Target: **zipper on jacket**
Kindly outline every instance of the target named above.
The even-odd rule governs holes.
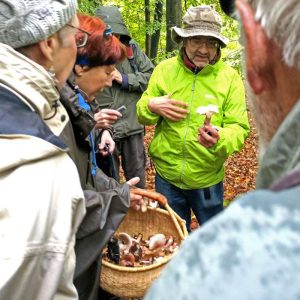
[[[186,139],[189,128],[190,120],[190,110],[187,117],[187,124],[184,136],[183,151],[183,158],[181,170],[180,175],[181,188],[182,188],[183,178],[183,174],[186,158]],[[198,73],[194,75],[194,79],[192,87],[192,92],[189,104],[189,109],[192,105],[190,104],[192,104],[194,97],[195,88],[196,84],[196,79],[199,73]]]

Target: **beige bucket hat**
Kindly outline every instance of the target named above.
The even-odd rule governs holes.
[[[212,6],[208,5],[202,5],[200,6],[192,7],[188,8],[186,13],[183,18],[183,28],[176,27],[172,27],[171,35],[174,42],[179,43],[182,41],[182,38],[197,36],[209,36],[213,37],[217,39],[221,42],[221,47],[225,47],[230,40],[221,34],[222,21],[220,16]]]

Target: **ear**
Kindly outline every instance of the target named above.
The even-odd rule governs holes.
[[[237,0],[236,5],[241,17],[243,25],[245,37],[245,43],[247,78],[250,86],[255,94],[260,94],[270,88],[270,78],[267,78],[269,71],[268,73],[269,63],[268,50],[270,46],[270,42],[264,30],[259,23],[255,20],[254,15],[252,9],[248,3],[244,0]]]
[[[74,74],[75,72],[76,76],[81,77],[83,75],[84,71],[84,67],[80,65],[76,64],[74,67]]]
[[[55,35],[53,35],[47,39],[39,42],[38,44],[41,52],[43,56],[44,61],[45,61],[44,65],[49,68],[52,66],[53,66],[54,57],[54,53],[55,49],[57,46],[57,41]]]

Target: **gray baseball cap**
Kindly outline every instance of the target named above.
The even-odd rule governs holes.
[[[96,16],[100,18],[102,21],[111,26],[113,33],[127,36],[131,39],[130,34],[128,29],[126,25],[118,8],[119,7],[113,6],[99,6],[97,10],[96,11]]]

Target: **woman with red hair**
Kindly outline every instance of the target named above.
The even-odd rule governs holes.
[[[96,94],[100,92],[105,86],[111,86],[112,82],[111,74],[114,70],[116,63],[123,60],[126,56],[126,50],[123,45],[119,42],[117,38],[113,36],[110,27],[107,27],[99,18],[82,15],[77,15],[81,25],[81,28],[86,31],[78,34],[77,38],[81,40],[87,39],[86,46],[78,48],[76,65],[74,71],[76,76],[75,81],[84,92],[88,99],[85,99],[89,102],[94,100]]]
[[[142,197],[130,194],[130,186],[138,183],[139,178],[133,178],[126,183],[120,184],[112,178],[108,177],[103,173],[96,157],[99,152],[107,156],[114,150],[114,143],[112,137],[113,131],[107,125],[103,126],[101,124],[114,122],[122,116],[118,111],[107,109],[95,114],[95,108],[92,103],[95,97],[104,87],[112,85],[112,74],[116,63],[124,59],[126,54],[124,46],[112,35],[112,31],[99,18],[82,15],[78,15],[80,23],[76,37],[78,50],[76,63],[62,94],[62,102],[68,111],[72,123],[76,144],[66,140],[70,149],[70,154],[77,166],[85,196],[87,213],[77,233],[77,239],[75,248],[76,256],[76,267],[74,280],[80,299],[97,299],[101,261],[101,252],[116,230],[123,219],[129,207],[138,207]],[[101,141],[98,147],[97,140]]]

